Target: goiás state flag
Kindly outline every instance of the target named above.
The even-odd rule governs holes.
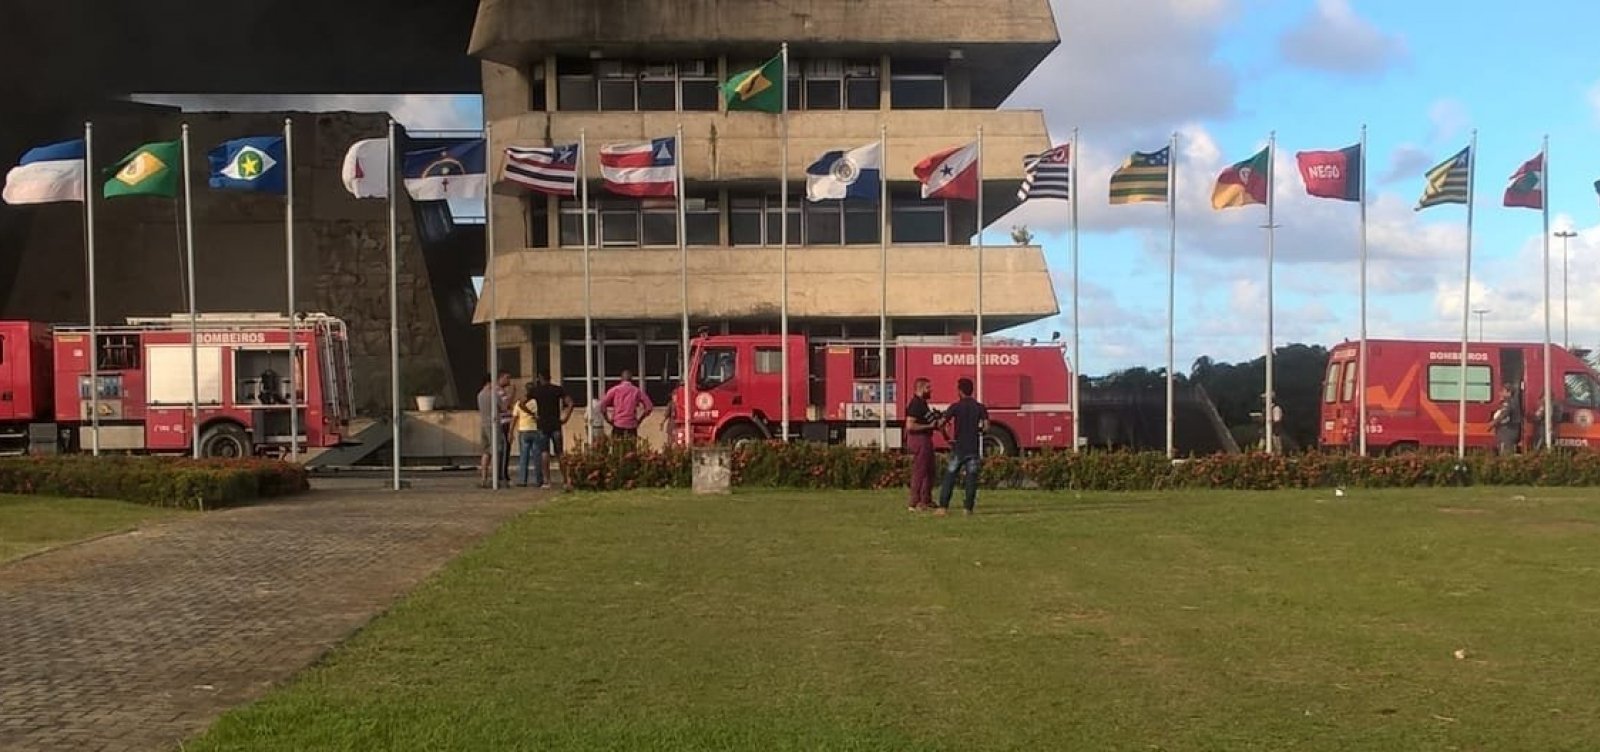
[[[1507,207],[1538,209],[1544,209],[1544,154],[1540,154],[1522,164],[1511,177],[1503,197],[1503,205]]]
[[[347,191],[356,198],[387,198],[390,170],[389,145],[387,137],[359,140],[347,150],[341,169],[341,180]]]
[[[503,179],[541,193],[560,196],[576,196],[576,172],[578,156],[578,143],[548,147],[506,147]]]
[[[210,167],[209,185],[212,189],[249,191],[285,195],[287,187],[285,138],[278,136],[267,137],[250,137],[226,141],[207,154]]]
[[[1362,177],[1361,147],[1359,144],[1338,150],[1304,151],[1296,153],[1297,165],[1309,196],[1357,202],[1361,199]]]
[[[24,152],[18,165],[8,171],[0,195],[7,204],[16,205],[64,202],[81,202],[85,199],[86,159],[86,143],[81,139],[37,147]]]
[[[882,151],[879,141],[851,150],[837,150],[826,152],[816,161],[807,167],[807,199],[813,202],[835,199],[854,199],[879,200],[881,187]]]
[[[427,201],[466,199],[480,199],[485,196],[487,180],[485,150],[485,139],[471,139],[429,149],[407,152],[402,159],[402,173],[407,191],[414,200]]]
[[[1260,152],[1225,169],[1219,176],[1213,193],[1212,202],[1214,209],[1232,208],[1255,204],[1266,204],[1268,196],[1268,174],[1271,148],[1263,148]]]
[[[642,142],[603,145],[599,153],[602,179],[607,190],[620,195],[638,197],[668,197],[676,195],[678,168],[675,139],[670,136]]]
[[[921,196],[927,198],[976,200],[979,183],[977,167],[979,143],[975,141],[964,145],[946,149],[926,157],[914,166],[913,171],[922,185]]]

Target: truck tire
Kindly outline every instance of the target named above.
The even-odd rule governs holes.
[[[1400,456],[1416,454],[1420,452],[1420,446],[1415,442],[1398,442],[1389,446],[1385,454],[1392,456]]]
[[[234,423],[219,423],[208,428],[202,433],[200,441],[200,456],[208,458],[217,458],[238,459],[253,456],[250,438],[243,428]]]
[[[1002,426],[992,425],[982,438],[982,456],[987,457],[1010,457],[1017,456],[1019,452],[1017,442],[1009,430]]]
[[[732,425],[725,429],[719,439],[720,443],[736,448],[751,443],[762,441],[766,438],[759,427],[747,422],[741,422]]]

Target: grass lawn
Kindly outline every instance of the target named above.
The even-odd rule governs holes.
[[[1591,490],[1469,489],[1330,493],[988,494],[977,517],[937,519],[904,511],[901,494],[753,492],[720,499],[661,492],[567,496],[520,518],[451,566],[287,688],[227,716],[186,751],[205,750],[1592,750],[1600,737],[1600,656],[1593,634],[1600,617],[1600,495]]]
[[[69,499],[35,496],[0,495],[0,562],[40,550],[110,532],[132,528],[143,522],[170,517],[182,513],[125,502],[95,499]]]

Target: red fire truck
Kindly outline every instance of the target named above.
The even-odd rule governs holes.
[[[1460,394],[1460,342],[1368,340],[1367,397],[1367,439],[1370,452],[1401,452],[1427,448],[1456,448]],[[1543,404],[1544,346],[1540,343],[1470,343],[1468,348],[1466,437],[1469,448],[1491,449],[1494,445],[1491,421],[1503,385],[1510,385],[1521,402],[1524,416],[1523,447],[1531,447],[1543,433],[1543,421],[1533,422]],[[1576,354],[1553,344],[1551,351],[1555,439],[1556,446],[1587,447],[1600,446],[1600,429],[1595,420],[1600,410],[1600,376]],[[1358,445],[1359,404],[1356,398],[1359,373],[1359,342],[1345,342],[1332,348],[1322,391],[1320,444],[1329,448],[1352,448]]]
[[[933,387],[932,406],[940,410],[955,401],[958,377],[977,378],[977,354],[971,337],[898,337],[888,348],[886,391],[880,403],[879,343],[859,340],[818,341],[791,334],[789,341],[790,431],[804,440],[865,446],[880,442],[879,411],[883,407],[889,429],[888,447],[900,447],[903,429],[902,410],[916,378],[929,378]],[[691,422],[695,443],[748,441],[776,437],[781,433],[782,338],[777,335],[723,335],[697,337],[691,345],[691,371],[695,376]],[[988,408],[992,425],[985,439],[986,454],[1010,454],[1047,447],[1071,448],[1074,420],[1070,408],[1071,375],[1063,344],[984,339],[982,400]],[[681,405],[681,390],[674,397]]]
[[[197,362],[200,454],[215,458],[287,453],[291,443],[290,320],[281,314],[202,314],[196,322],[198,358],[191,358],[189,316],[183,314],[165,318],[135,318],[122,325],[97,328],[91,344],[87,327],[51,326],[33,322],[0,322],[0,437],[10,450],[87,450],[93,445],[92,409],[98,407],[100,449],[121,452],[188,452],[192,450],[195,368]],[[301,315],[295,326],[296,394],[291,403],[298,413],[299,445],[305,449],[339,445],[347,430],[352,405],[347,333],[343,322],[327,315]],[[90,357],[96,358],[98,401],[90,398]]]

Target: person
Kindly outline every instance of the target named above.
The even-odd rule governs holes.
[[[540,429],[539,422],[542,412],[537,403],[537,382],[530,382],[525,388],[524,397],[513,405],[514,426],[519,446],[519,466],[520,486],[527,487],[529,483],[530,463],[532,466],[534,486],[545,486],[545,475],[542,463],[546,436]]]
[[[1515,454],[1520,443],[1523,420],[1520,406],[1515,398],[1514,390],[1510,384],[1502,385],[1500,401],[1491,419],[1497,451],[1502,456]]]
[[[480,460],[480,487],[491,487],[491,471],[503,481],[509,482],[509,450],[506,430],[509,425],[510,417],[508,398],[510,376],[508,372],[500,372],[498,382],[490,374],[485,374],[477,399],[480,422],[481,455]]]
[[[278,374],[268,365],[259,376],[258,403],[266,405],[281,404],[285,401],[279,397],[280,380]]]
[[[954,426],[955,433],[946,475],[942,485],[936,516],[945,516],[952,496],[957,475],[964,474],[964,512],[969,516],[974,513],[981,461],[982,436],[988,429],[987,408],[973,397],[974,387],[971,378],[958,378],[957,389],[960,399],[946,410],[945,420]]]
[[[564,439],[563,429],[574,408],[572,401],[561,386],[552,382],[547,371],[539,371],[535,376],[531,391],[531,398],[535,401],[538,413],[537,428],[543,439],[538,457],[541,469],[539,486],[549,489],[551,476],[550,466],[552,456],[559,459],[562,455]],[[571,482],[563,469],[563,486],[570,490]]]
[[[663,412],[663,429],[665,436],[665,445],[670,446],[682,443],[681,438],[678,434],[680,424],[679,417],[681,410],[679,399],[668,399]]]
[[[931,381],[926,378],[917,378],[913,385],[913,395],[906,407],[906,445],[913,457],[913,466],[910,481],[908,510],[919,511],[933,508],[932,489],[935,478],[935,458],[933,444],[933,433],[938,427],[938,418],[927,402],[931,394]]]
[[[611,425],[611,435],[615,438],[637,438],[639,425],[654,411],[654,406],[646,393],[633,383],[631,370],[622,370],[620,381],[606,392],[600,401],[599,408],[606,421]]]

